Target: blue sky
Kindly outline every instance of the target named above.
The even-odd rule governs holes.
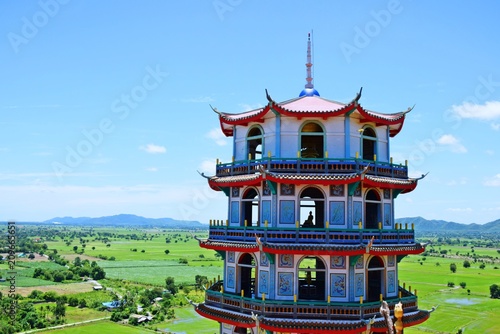
[[[231,141],[221,134],[217,117],[209,107],[209,103],[222,111],[235,113],[266,105],[265,88],[277,102],[296,97],[305,85],[306,44],[308,31],[314,30],[314,85],[323,97],[348,103],[363,86],[362,107],[391,114],[415,105],[402,130],[392,141],[391,148],[395,163],[408,160],[412,177],[430,172],[413,193],[399,196],[396,201],[396,217],[420,216],[466,223],[485,223],[500,218],[500,45],[498,41],[500,3],[493,1],[469,2],[441,1],[257,1],[235,0],[180,1],[84,1],[70,0],[0,1],[0,70],[2,83],[0,93],[0,220],[39,221],[58,216],[99,216],[123,213],[192,220],[226,219],[226,196],[212,191],[197,171],[213,174],[216,159],[231,160]]]

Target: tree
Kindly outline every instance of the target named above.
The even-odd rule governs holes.
[[[486,267],[484,263],[480,263],[482,264],[478,267],[481,269],[485,269],[485,267]]]
[[[165,279],[166,285],[166,289],[173,295],[175,295],[177,293],[178,289],[176,285],[175,286],[175,281],[174,277],[168,277]]]
[[[65,315],[66,307],[63,301],[62,300],[58,300],[56,303],[56,305],[53,313],[56,318],[59,319],[66,316]]]
[[[464,260],[463,265],[464,268],[469,268],[471,265],[469,261],[468,260]]]
[[[81,267],[82,265],[81,258],[77,256],[74,260],[73,263],[76,267]],[[77,247],[76,245],[75,247]]]
[[[73,306],[74,307],[78,305],[78,298],[74,297],[70,297],[68,300],[68,304],[69,306]]]
[[[492,284],[490,287],[490,297],[493,298],[500,298],[500,286],[496,284]]]
[[[204,285],[208,282],[208,280],[207,276],[200,275],[196,275],[195,278],[195,290],[202,289]]]
[[[85,299],[83,298],[79,300],[79,304],[77,305],[81,308],[83,308],[87,307],[87,303]]]
[[[168,255],[170,252],[167,248],[164,252],[166,252],[164,253]]]
[[[450,265],[450,269],[452,273],[455,273],[457,269],[457,267],[455,263],[451,263]]]
[[[460,285],[464,290],[466,286],[466,282],[460,282],[459,286]]]
[[[92,270],[92,272],[91,274],[93,279],[95,280],[99,280],[104,279],[106,274],[105,274],[104,270],[100,267],[96,265]]]

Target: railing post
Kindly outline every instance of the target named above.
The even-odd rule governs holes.
[[[268,232],[268,222],[266,219],[264,222],[265,231],[264,229],[264,242],[267,242]]]
[[[296,225],[295,238],[296,238],[295,242],[298,242],[299,236],[299,232],[300,222],[298,221],[296,221]]]

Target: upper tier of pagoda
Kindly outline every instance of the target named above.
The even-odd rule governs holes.
[[[349,117],[359,119],[359,123],[366,123],[371,122],[378,126],[388,126],[391,138],[398,134],[402,129],[406,114],[412,110],[411,108],[401,112],[386,114],[369,110],[364,108],[358,103],[361,96],[362,88],[354,99],[347,104],[323,98],[318,95],[305,95],[281,102],[277,102],[273,100],[266,90],[266,96],[269,103],[264,107],[236,114],[221,112],[214,108],[214,111],[219,115],[219,119],[222,131],[227,136],[233,136],[233,128],[235,125],[246,126],[251,122],[264,123],[268,113],[273,112],[278,113],[284,116],[294,117],[300,119],[307,117],[312,118],[318,118],[326,120],[331,117]]]

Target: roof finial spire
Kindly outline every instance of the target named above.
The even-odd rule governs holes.
[[[312,73],[312,65],[313,67],[312,60],[312,33],[308,33],[307,52],[306,74],[307,73],[305,88],[300,94],[299,97],[306,96],[319,96],[319,93],[314,89]]]
[[[308,33],[307,52],[307,59],[306,68],[307,76],[306,80],[307,82],[305,86],[305,88],[314,88],[312,81],[313,80],[311,70],[313,63],[312,65],[311,54],[311,33]]]

